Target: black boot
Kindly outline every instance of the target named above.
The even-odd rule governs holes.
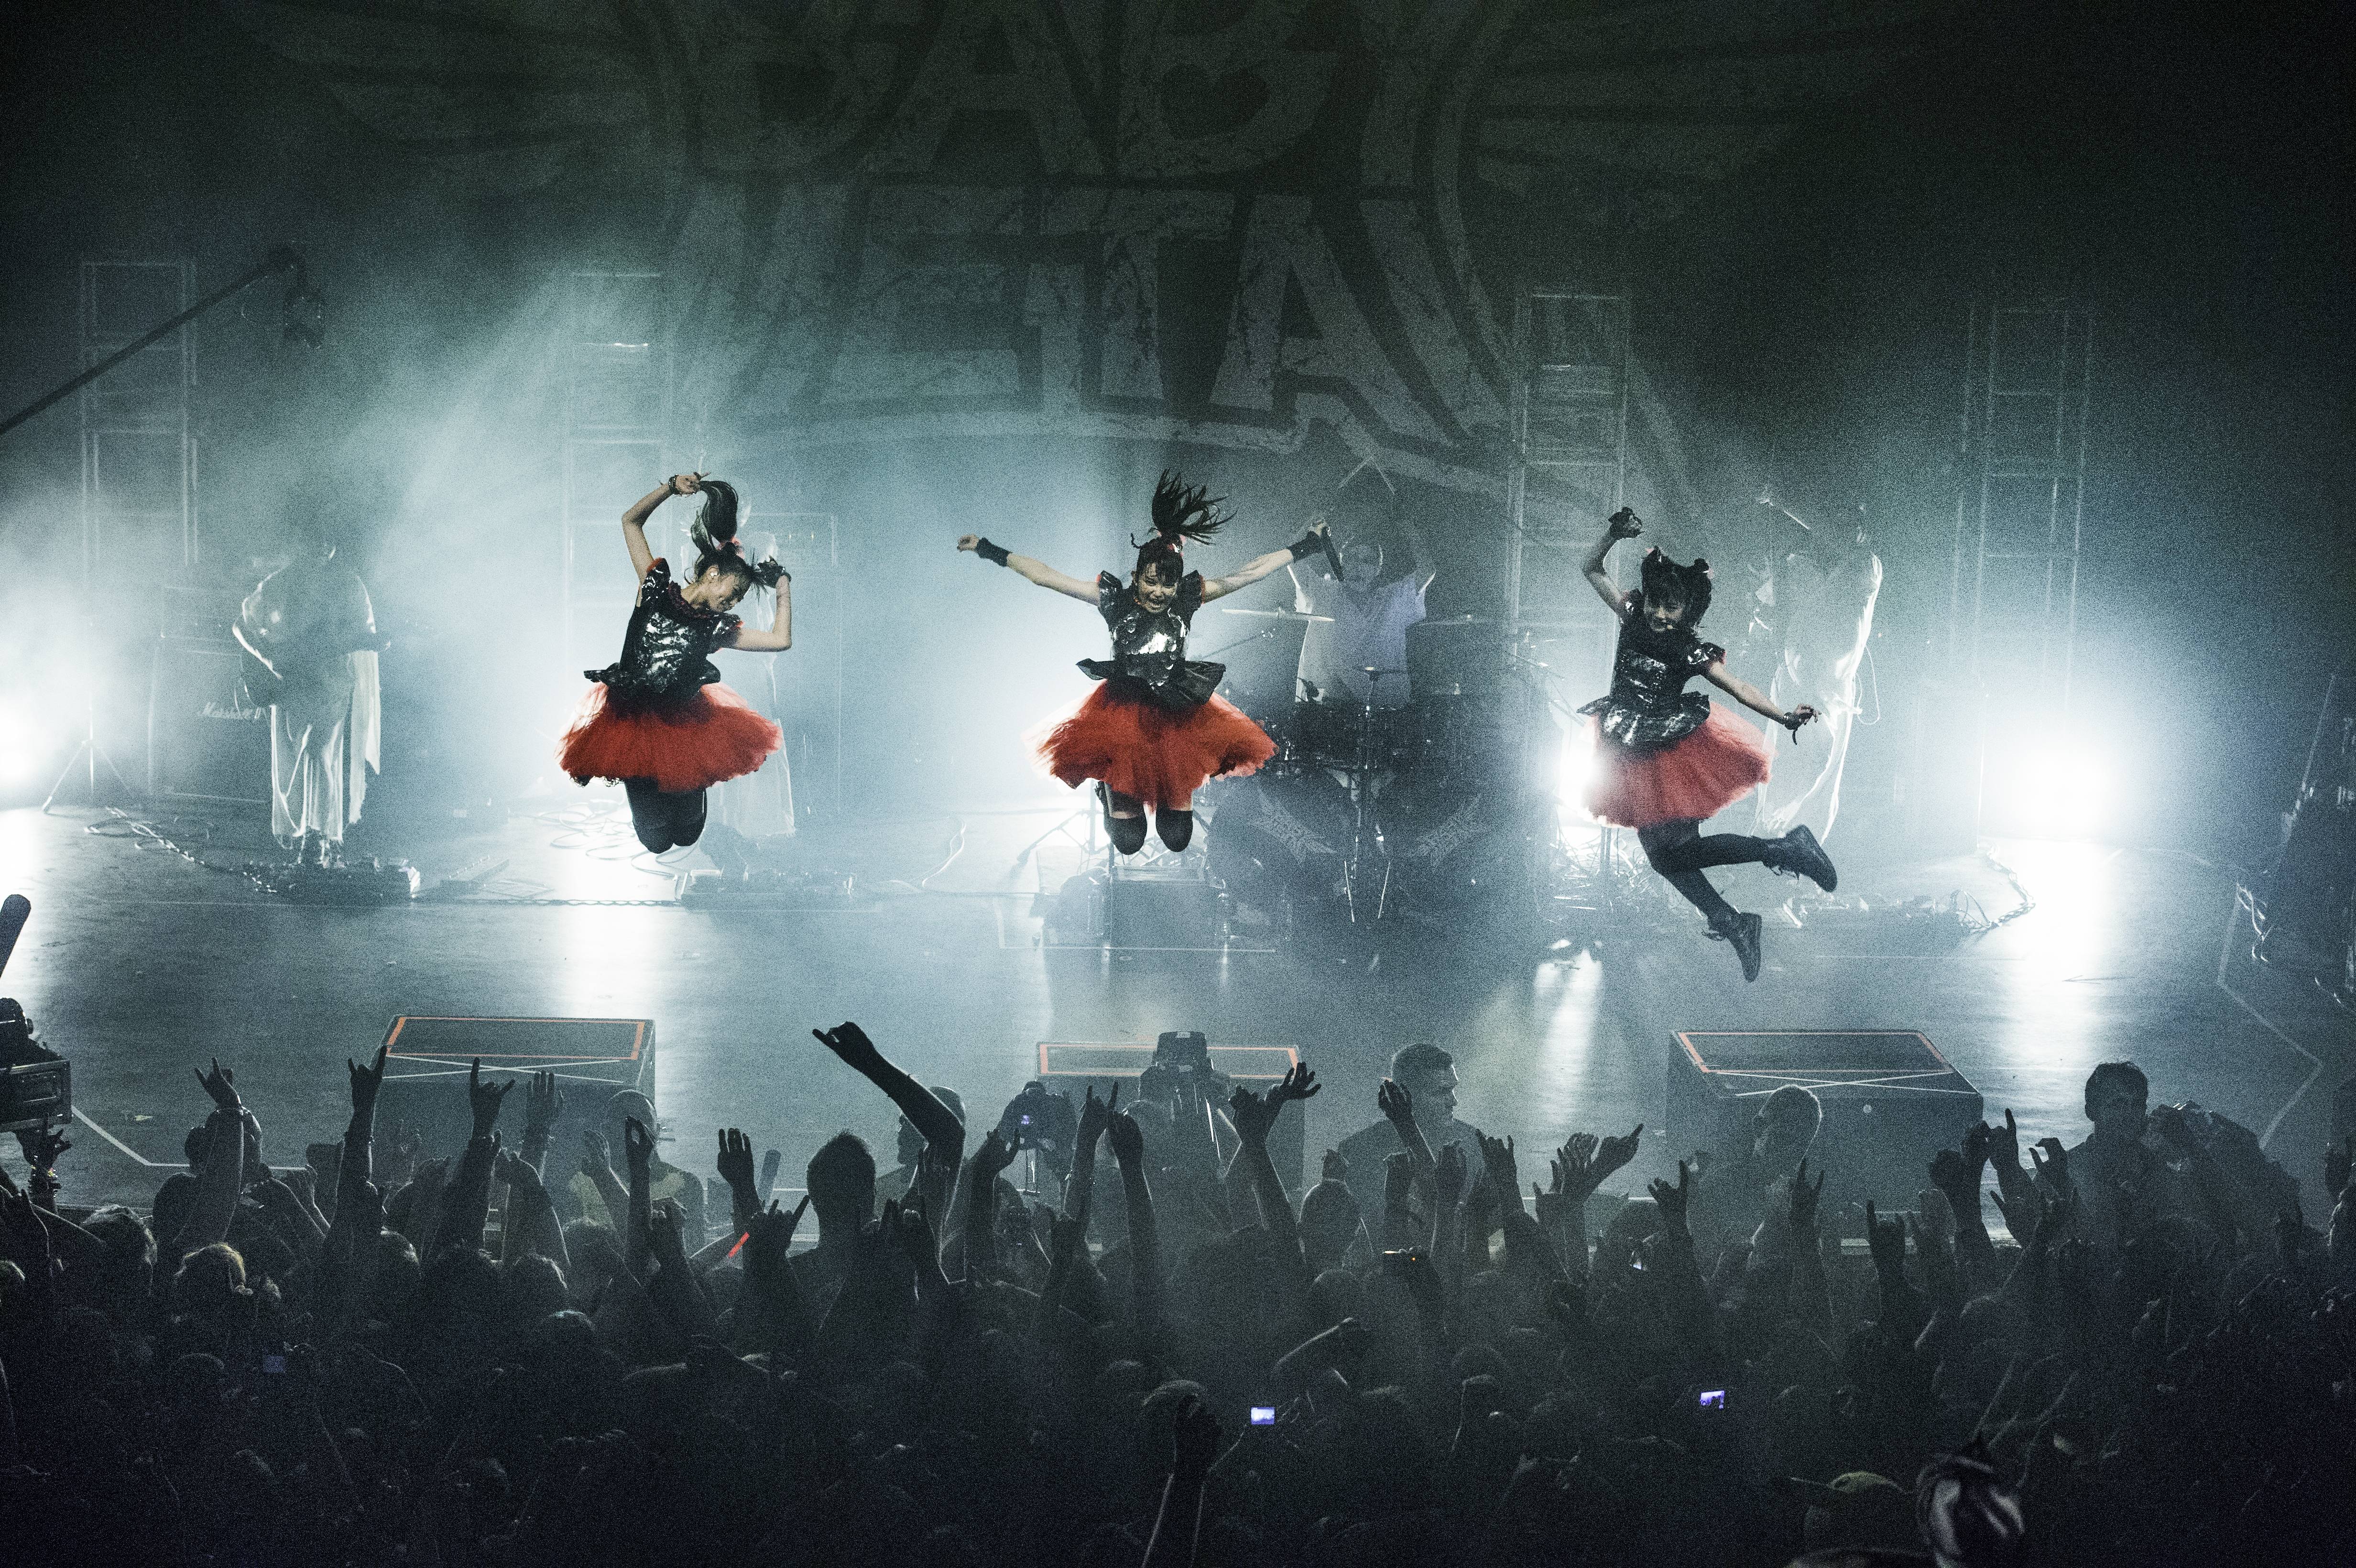
[[[1103,808],[1106,829],[1115,849],[1123,856],[1133,856],[1142,848],[1149,827],[1143,816],[1115,816],[1112,809],[1112,798],[1108,787],[1099,783],[1098,793]]]
[[[708,807],[708,794],[703,789],[691,792],[663,796],[669,807],[669,837],[674,847],[689,847],[697,843],[705,829]]]
[[[1746,982],[1755,982],[1761,971],[1762,955],[1762,918],[1756,913],[1738,912],[1726,923],[1713,923],[1711,933],[1712,938],[1728,942],[1738,956]]]
[[[1154,815],[1155,829],[1165,847],[1173,852],[1183,852],[1190,844],[1194,816],[1191,810],[1160,809]]]
[[[1763,862],[1775,871],[1807,876],[1827,893],[1836,890],[1838,878],[1836,867],[1807,826],[1799,826],[1764,846]]]
[[[672,848],[669,810],[651,778],[634,778],[624,781],[635,835],[648,853],[659,855]]]

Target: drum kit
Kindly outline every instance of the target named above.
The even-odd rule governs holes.
[[[1455,923],[1481,912],[1506,912],[1530,892],[1548,820],[1534,756],[1547,730],[1542,700],[1505,656],[1494,621],[1462,616],[1419,623],[1408,630],[1406,668],[1365,667],[1362,698],[1330,692],[1253,715],[1277,744],[1277,755],[1252,777],[1215,787],[1208,845],[1209,868],[1239,905],[1303,923],[1365,928],[1399,921]],[[1293,611],[1228,611],[1264,621],[1320,620]]]

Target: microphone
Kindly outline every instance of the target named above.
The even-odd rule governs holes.
[[[1321,536],[1323,554],[1330,570],[1337,581],[1343,578],[1344,571],[1339,550],[1330,529]]]
[[[30,901],[22,894],[12,893],[0,902],[0,972],[4,972],[31,911]]]

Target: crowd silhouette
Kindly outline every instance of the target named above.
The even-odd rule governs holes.
[[[467,1080],[474,1136],[453,1151],[376,1125],[384,1058],[349,1067],[348,1135],[281,1168],[226,1065],[197,1072],[212,1109],[148,1211],[71,1206],[60,1135],[22,1134],[30,1179],[0,1194],[0,1538],[43,1564],[1590,1564],[2349,1563],[2356,1559],[2356,1238],[2344,1140],[2322,1162],[2333,1211],[2320,1234],[2299,1215],[2296,1186],[2231,1122],[2149,1101],[2141,1072],[2109,1062],[2087,1084],[2088,1137],[2022,1149],[2009,1113],[1933,1159],[1907,1212],[1849,1205],[1823,1175],[1819,1107],[1804,1089],[1766,1101],[1748,1136],[1634,1191],[1606,1191],[1642,1135],[1578,1131],[1543,1153],[1457,1122],[1447,1052],[1409,1046],[1368,1095],[1369,1125],[1296,1193],[1269,1151],[1286,1108],[1325,1089],[1306,1065],[1260,1091],[1159,1067],[1108,1099],[1084,1094],[1070,1130],[1017,1166],[1021,1118],[972,1137],[958,1096],[920,1085],[851,1023],[817,1037],[901,1112],[897,1170],[847,1131],[809,1154],[798,1203],[772,1195],[781,1159],[734,1127],[717,1132],[710,1182],[661,1158],[643,1099],[594,1108],[612,1127],[555,1150],[556,1083]]]

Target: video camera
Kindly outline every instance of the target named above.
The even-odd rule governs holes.
[[[20,1003],[14,998],[0,996],[0,1132],[38,1131],[71,1118],[70,1063],[40,1044]],[[12,894],[0,902],[0,974],[4,972],[30,912],[30,902],[21,894]]]
[[[1044,1163],[1060,1174],[1068,1168],[1076,1139],[1077,1115],[1067,1096],[1049,1093],[1041,1082],[1030,1082],[1004,1108],[997,1131],[1000,1138],[1020,1149],[1034,1149],[1045,1156]]]
[[[1151,1060],[1141,1075],[1137,1092],[1143,1098],[1159,1102],[1170,1100],[1182,1084],[1194,1096],[1215,1105],[1224,1103],[1233,1089],[1233,1080],[1213,1065],[1206,1034],[1197,1030],[1169,1030],[1159,1034]]]

